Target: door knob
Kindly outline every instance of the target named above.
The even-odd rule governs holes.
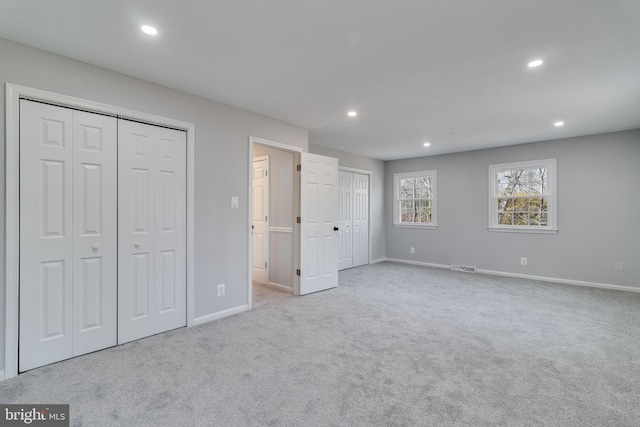
[[[99,250],[99,246],[98,244],[94,244],[92,247],[92,250],[95,252]]]
[[[337,231],[340,229],[337,227],[332,228],[335,230],[333,231]]]
[[[140,242],[136,242],[138,241],[134,242],[134,246],[135,248],[139,248],[140,246]]]

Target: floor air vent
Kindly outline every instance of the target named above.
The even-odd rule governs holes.
[[[475,273],[476,271],[476,267],[472,266],[454,265],[452,265],[451,268],[452,271],[457,271],[471,273]]]

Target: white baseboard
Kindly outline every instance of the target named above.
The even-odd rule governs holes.
[[[387,261],[387,259],[385,258],[377,258],[379,259],[372,260],[368,263],[371,265],[381,263]]]
[[[588,287],[640,293],[640,285],[636,287],[632,286],[628,286],[608,284],[575,280],[523,274],[481,269],[477,268],[476,272],[480,274],[519,278],[527,279],[546,282]],[[429,263],[409,260],[388,258],[380,259],[376,262],[382,262],[386,261],[437,268],[450,269],[451,265],[446,265]]]
[[[194,319],[194,326],[206,323],[211,321],[220,319],[249,310],[249,305],[245,304],[244,305],[214,313],[198,317]]]
[[[491,275],[509,277],[520,278],[546,282],[565,284],[588,287],[623,291],[640,293],[640,287],[625,286],[621,285],[605,284],[600,283],[566,279],[548,277],[531,275],[505,272],[481,269],[476,269],[477,273]]]
[[[292,288],[278,283],[272,282],[270,282],[265,286],[270,287],[276,289],[280,291],[289,292],[287,293],[292,293]]]
[[[400,263],[412,265],[424,266],[428,267],[444,269],[449,269],[452,267],[449,265],[437,264],[410,260],[400,259],[389,258],[385,258],[384,261]]]
[[[0,381],[4,381],[5,379],[5,371],[3,370],[4,371],[0,371]]]

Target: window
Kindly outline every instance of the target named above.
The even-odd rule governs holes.
[[[489,165],[489,230],[496,231],[503,231],[553,233],[557,232],[556,221],[556,159]]]
[[[427,228],[436,228],[437,223],[436,206],[436,170],[432,171],[425,171],[402,173],[396,173],[393,175],[394,179],[394,226],[418,227]]]

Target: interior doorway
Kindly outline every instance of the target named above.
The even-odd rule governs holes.
[[[297,152],[269,145],[265,142],[252,141],[251,192],[251,225],[252,255],[251,282],[253,286],[265,286],[292,294],[295,293],[295,270],[296,232],[295,228],[298,202],[296,179]]]

